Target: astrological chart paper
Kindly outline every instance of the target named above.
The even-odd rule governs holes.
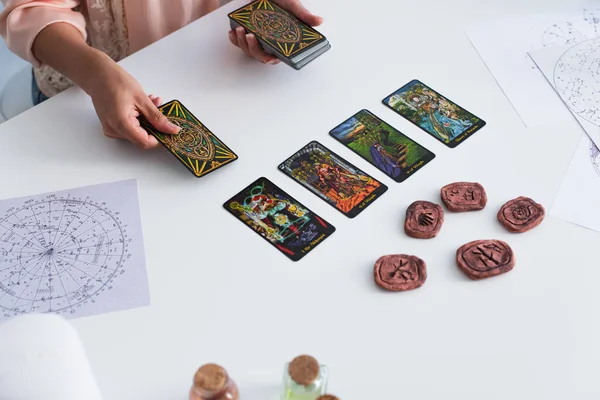
[[[0,322],[16,315],[28,313],[56,313],[68,318],[74,318],[150,305],[150,301],[136,180],[129,180],[0,201]]]
[[[589,39],[600,37],[600,6],[598,2],[590,1],[585,8],[580,5],[561,10],[538,14],[521,16],[493,21],[479,21],[465,28],[466,33],[479,54],[525,124],[529,127],[561,122],[567,120],[570,116],[548,86],[527,53],[534,50],[577,43]]]
[[[533,51],[529,53],[551,86],[567,108],[577,120],[596,146],[600,146],[600,39],[592,39],[578,43]]]

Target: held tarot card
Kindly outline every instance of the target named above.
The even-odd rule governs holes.
[[[140,122],[143,128],[151,134],[175,156],[192,173],[199,178],[224,166],[234,161],[239,157],[219,139],[186,108],[176,99],[159,107],[160,111],[173,123],[181,128],[180,133],[176,135],[163,134],[155,129],[145,118],[141,117]]]
[[[477,117],[419,81],[414,80],[384,99],[383,103],[390,108],[446,145],[451,148],[456,147],[466,139],[485,126],[486,122]]]
[[[229,14],[232,29],[242,26],[249,32],[255,35],[266,52],[277,57],[290,66],[299,69],[330,49],[330,45],[326,38],[314,29],[274,3],[267,0],[257,0]]]
[[[286,193],[266,178],[262,177],[243,190],[224,204],[224,208],[287,256],[294,261],[298,261],[333,233],[335,228]]]
[[[402,182],[435,158],[435,154],[406,136],[367,110],[362,110],[330,132],[332,136],[393,179],[397,182]]]
[[[387,191],[388,187],[376,180],[328,149],[317,141],[313,141],[307,145],[279,166],[280,170],[301,184],[350,218],[354,217]]]

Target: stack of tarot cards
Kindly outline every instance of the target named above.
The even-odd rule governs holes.
[[[232,29],[242,26],[246,31],[255,35],[265,52],[274,56],[295,69],[300,69],[330,49],[331,45],[324,36],[311,27],[299,20],[293,15],[268,0],[257,0],[229,14]]]

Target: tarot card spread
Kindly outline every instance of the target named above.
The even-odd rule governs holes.
[[[238,157],[188,110],[176,99],[158,108],[174,124],[181,128],[180,134],[174,135],[165,134],[158,131],[144,118],[140,118],[141,125],[172,153],[187,169],[199,178],[236,160]]]
[[[334,129],[329,133],[336,139],[379,169],[397,182],[402,182],[435,158],[435,154],[425,148],[366,110],[362,110],[358,113]]]
[[[299,151],[279,166],[280,170],[298,182],[346,215],[351,218],[357,215],[387,190],[386,186],[357,168],[316,141],[313,141]]]
[[[224,208],[287,256],[294,261],[298,261],[334,232],[336,229],[279,188],[266,178],[260,178],[224,204]]]
[[[482,120],[417,80],[414,80],[384,99],[383,103],[411,122],[451,148],[455,147],[487,124]]]

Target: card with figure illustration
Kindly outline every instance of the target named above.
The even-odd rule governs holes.
[[[318,142],[314,141],[304,147],[279,166],[280,170],[340,211],[350,218],[355,217],[389,189],[380,182],[348,162]]]
[[[379,169],[397,182],[402,182],[419,170],[435,158],[435,154],[403,134],[367,110],[362,110],[330,132],[333,137]]]
[[[258,179],[224,204],[224,208],[292,260],[298,261],[335,232],[335,228],[282,190],[266,178],[262,177]]]
[[[413,80],[384,99],[383,103],[390,108],[449,147],[454,148],[485,126],[486,122],[456,104],[421,82],[417,80]]]
[[[199,178],[224,166],[238,159],[236,154],[230,149],[203,124],[184,106],[176,99],[159,107],[160,111],[174,124],[181,128],[179,134],[175,135],[164,134],[153,127],[144,117],[140,117],[140,124],[146,131],[156,137],[159,142],[164,146],[195,176]]]

